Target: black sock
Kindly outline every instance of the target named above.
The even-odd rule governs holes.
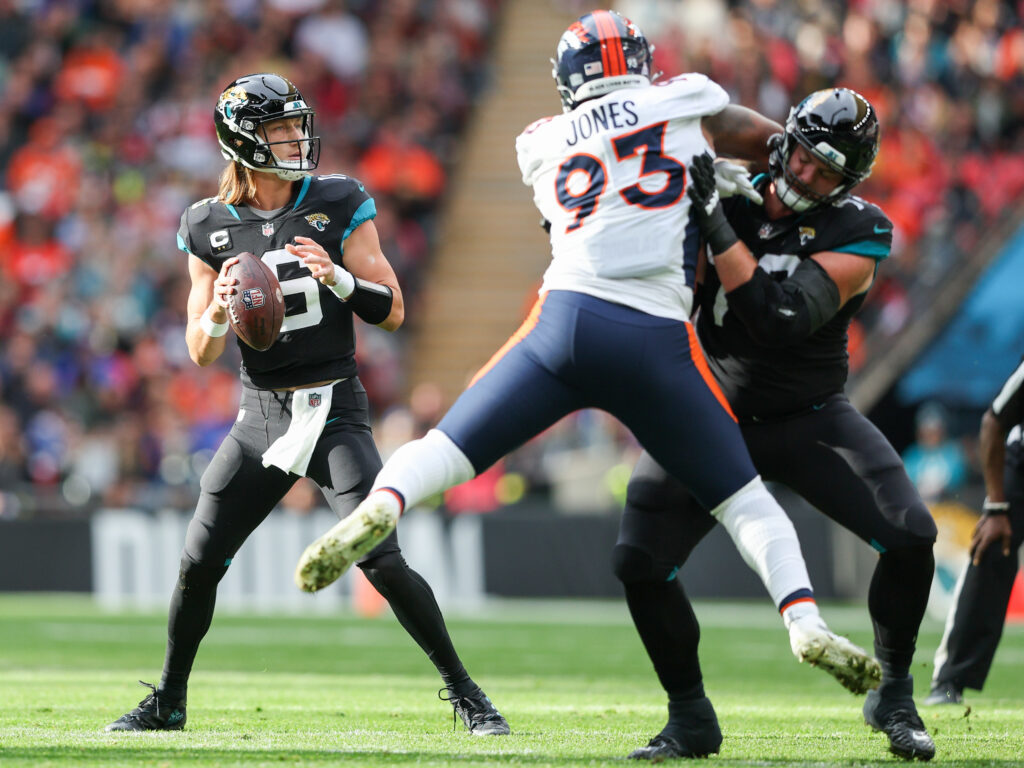
[[[917,635],[926,607],[934,570],[934,558],[931,546],[894,550],[881,554],[869,588],[868,604],[874,627],[876,656],[882,666],[884,678],[902,679],[908,675],[916,646]]]
[[[226,572],[226,567],[211,568],[183,563],[171,601],[168,624],[168,640],[163,672],[158,690],[161,701],[179,702],[186,699],[188,679],[201,641],[210,627],[215,607],[217,584]]]
[[[662,684],[670,698],[670,712],[672,701],[683,701],[703,697],[702,678],[697,651],[700,637],[699,625],[679,580],[662,582],[643,581],[624,584],[627,602],[635,625]]]
[[[465,669],[454,648],[432,590],[423,578],[409,567],[399,553],[388,553],[361,566],[365,575],[374,587],[388,602],[398,621],[423,650],[436,667],[445,686],[455,694],[462,695],[474,693],[478,688]]]

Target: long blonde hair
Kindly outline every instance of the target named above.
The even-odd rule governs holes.
[[[220,176],[219,183],[218,199],[227,204],[234,205],[249,203],[256,198],[256,186],[253,176],[254,172],[237,161],[233,161],[224,168]]]

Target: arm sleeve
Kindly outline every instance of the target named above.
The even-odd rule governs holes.
[[[784,347],[802,340],[814,332],[835,315],[839,308],[840,297],[838,287],[820,264],[809,258],[803,260],[790,277],[781,282],[774,281],[761,267],[756,268],[751,279],[726,295],[729,309],[740,319],[755,342],[768,347]]]

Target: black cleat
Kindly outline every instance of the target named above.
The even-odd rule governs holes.
[[[676,714],[659,734],[650,740],[647,746],[636,749],[628,755],[628,759],[645,760],[660,762],[667,759],[686,758],[703,758],[711,754],[719,752],[722,741],[722,734],[712,705],[709,699],[703,697],[697,700],[683,704],[679,702],[670,705]]]
[[[890,743],[890,750],[894,755],[909,760],[915,759],[925,761],[931,760],[935,754],[935,745],[918,714],[912,698],[912,677],[905,681],[885,682],[876,690],[869,691],[863,709],[865,722],[876,731],[882,731],[888,736]]]
[[[510,734],[510,728],[506,720],[483,691],[478,686],[473,693],[466,695],[459,695],[447,688],[442,688],[439,692],[439,698],[452,704],[453,708],[453,728],[456,714],[460,717],[471,734],[477,736],[483,736],[506,735]]]
[[[960,687],[952,683],[935,683],[923,704],[929,705],[960,704],[963,702],[963,693]]]
[[[186,712],[185,699],[175,703],[160,700],[160,695],[154,685],[139,681],[143,685],[149,688],[153,691],[141,701],[137,707],[104,728],[105,732],[124,731],[171,730],[181,730],[186,722]]]

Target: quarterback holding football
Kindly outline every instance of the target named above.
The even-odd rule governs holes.
[[[182,215],[177,241],[187,258],[191,281],[186,339],[191,358],[200,366],[209,365],[224,352],[231,308],[240,340],[243,393],[236,421],[201,478],[201,494],[187,534],[169,614],[169,637],[162,678],[140,705],[106,727],[108,731],[173,730],[185,725],[186,687],[196,653],[212,619],[217,586],[244,541],[301,476],[313,479],[338,517],[348,516],[367,493],[382,463],[370,432],[367,395],[356,374],[354,316],[392,332],[404,322],[403,295],[374,228],[375,202],[357,179],[343,174],[316,175],[321,141],[314,131],[314,112],[291,82],[276,74],[262,73],[238,78],[222,92],[213,114],[219,146],[229,162],[221,176],[218,195],[191,204]],[[431,588],[405,562],[394,534],[363,556],[359,564],[369,581],[388,600],[398,620],[436,665],[444,684],[442,691],[473,735],[508,734],[509,725],[468,674],[455,651]],[[278,305],[277,290],[283,300],[283,319],[267,314]],[[264,322],[246,322],[247,313]]]

